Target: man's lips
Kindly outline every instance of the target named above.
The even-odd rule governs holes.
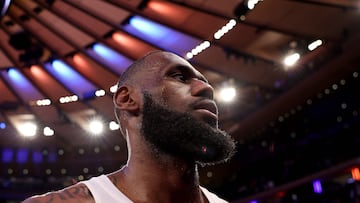
[[[216,103],[212,100],[202,100],[200,101],[195,103],[193,107],[195,111],[202,112],[208,114],[217,119],[218,117],[218,111]]]

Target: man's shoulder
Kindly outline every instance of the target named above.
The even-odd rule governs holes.
[[[77,184],[67,187],[61,190],[49,192],[41,195],[36,195],[28,198],[21,202],[24,203],[41,203],[45,202],[58,203],[73,203],[77,202],[88,203],[94,203],[94,200],[91,194],[88,189],[85,185],[81,183],[77,183]]]
[[[228,203],[228,201],[219,197],[219,196],[214,193],[209,191],[207,188],[203,187],[200,186],[200,187],[202,190],[202,191],[206,197],[208,199],[209,203]]]

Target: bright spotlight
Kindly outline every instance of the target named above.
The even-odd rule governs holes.
[[[117,88],[117,84],[115,85],[114,85],[110,87],[110,91],[111,93],[115,93],[116,92],[118,87]]]
[[[104,96],[105,96],[106,93],[105,90],[104,90],[100,89],[102,90],[98,90],[95,92],[95,96],[99,97]]]
[[[293,53],[293,54],[286,56],[284,60],[284,64],[287,66],[291,66],[295,64],[300,58],[300,54],[298,53]]]
[[[111,121],[109,124],[109,129],[112,130],[118,130],[120,127],[118,123],[114,121]]]
[[[99,134],[103,131],[103,123],[99,120],[94,120],[90,121],[89,125],[89,129],[91,133],[98,135]]]
[[[36,135],[37,130],[37,126],[36,124],[31,122],[29,122],[21,124],[18,128],[19,132],[25,137],[32,137]]]
[[[225,102],[229,102],[233,101],[236,95],[236,91],[234,87],[225,87],[221,89],[219,93],[220,99]]]
[[[308,50],[311,51],[315,50],[315,49],[323,44],[322,40],[318,39],[320,40],[317,40],[313,42],[308,45]]]
[[[54,130],[49,127],[45,127],[43,130],[43,134],[46,136],[50,136],[54,135]]]

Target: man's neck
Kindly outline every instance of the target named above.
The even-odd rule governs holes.
[[[194,162],[187,162],[165,155],[150,156],[133,154],[126,165],[120,170],[110,175],[110,177],[118,188],[121,191],[131,199],[136,202],[205,202],[199,186],[199,180],[197,166]]]

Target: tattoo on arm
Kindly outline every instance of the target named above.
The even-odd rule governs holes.
[[[90,192],[87,188],[86,186],[81,186],[77,187],[71,187],[60,191],[54,192],[49,193],[49,199],[48,199],[44,202],[48,203],[52,203],[57,201],[55,200],[60,200],[63,202],[67,202],[65,201],[80,199],[78,198],[91,199],[92,197],[92,196]]]

